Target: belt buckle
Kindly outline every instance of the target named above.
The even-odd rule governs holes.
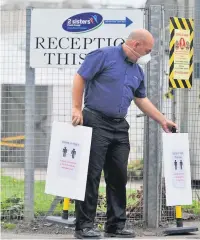
[[[118,118],[114,118],[113,121],[118,122],[118,123],[122,121],[122,119]]]

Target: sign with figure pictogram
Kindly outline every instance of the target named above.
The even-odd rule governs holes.
[[[77,142],[63,141],[61,143],[60,159],[60,163],[58,166],[58,174],[61,176],[65,177],[67,176],[73,179],[76,179],[79,166],[80,156],[80,143]]]
[[[189,146],[188,133],[163,133],[163,158],[164,172],[166,191],[166,206],[188,205],[192,204],[191,176],[190,167]]]
[[[65,197],[78,200],[84,200],[88,168],[89,159],[91,142],[92,134],[92,128],[83,126],[77,126],[75,127],[71,124],[60,122],[53,122],[50,146],[48,163],[46,180],[45,193],[58,196]]]
[[[184,152],[182,151],[177,151],[172,152],[172,170],[173,186],[176,188],[184,188],[185,186],[185,171],[183,161],[184,163]]]

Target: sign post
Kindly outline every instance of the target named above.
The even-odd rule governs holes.
[[[163,152],[164,170],[166,190],[166,206],[176,206],[176,227],[165,229],[164,233],[168,235],[173,234],[180,234],[198,231],[198,227],[183,227],[182,211],[181,206],[184,205],[191,205],[192,203],[191,177],[190,168],[189,147],[188,134],[186,133],[176,133],[176,129],[174,127],[171,132],[177,134],[163,133]]]
[[[88,127],[80,126],[75,127],[70,124],[61,122],[54,122],[52,128],[51,140],[50,147],[48,163],[46,181],[45,189],[45,193],[54,195],[56,196],[48,213],[52,213],[56,206],[60,201],[60,197],[64,197],[63,204],[63,211],[61,217],[53,216],[47,216],[45,220],[52,222],[57,222],[61,224],[70,225],[74,225],[75,218],[69,218],[68,214],[70,199],[83,200],[84,201],[89,159],[90,150],[92,134],[92,128]]]

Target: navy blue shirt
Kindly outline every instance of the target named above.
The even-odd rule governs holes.
[[[84,61],[78,71],[78,73],[85,81],[85,85],[84,102],[85,106],[91,109],[99,111],[108,116],[118,118],[125,117],[132,100],[134,99],[134,96],[138,98],[142,98],[146,97],[144,82],[144,74],[142,68],[137,64],[133,64],[127,61],[127,57],[123,50],[122,45],[117,46],[107,47],[98,49],[88,53]]]

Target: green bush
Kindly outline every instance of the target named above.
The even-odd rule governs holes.
[[[128,177],[129,179],[140,180],[143,178],[143,160],[133,160],[129,162],[128,167]]]
[[[143,170],[143,160],[131,160],[128,165],[128,170]]]

